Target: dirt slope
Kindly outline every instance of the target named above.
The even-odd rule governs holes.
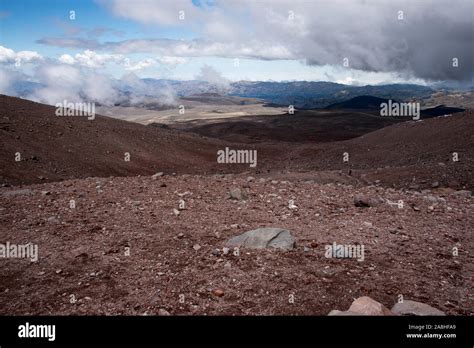
[[[159,171],[182,174],[237,172],[271,173],[275,175],[291,172],[302,172],[318,182],[340,182],[351,183],[355,180],[363,184],[380,182],[384,186],[426,188],[437,186],[470,189],[474,189],[474,118],[471,110],[448,117],[398,123],[349,140],[324,143],[299,143],[278,141],[279,133],[291,134],[298,125],[307,133],[307,127],[302,120],[288,129],[283,123],[277,127],[275,133],[265,133],[265,137],[273,140],[259,144],[228,143],[218,139],[206,138],[196,134],[136,124],[100,116],[91,121],[81,117],[59,117],[54,115],[55,108],[3,95],[0,99],[2,111],[0,121],[0,183],[15,184],[25,184],[74,178],[149,175]],[[216,163],[216,152],[225,147],[236,149],[256,148],[258,152],[258,165],[254,170],[247,165],[225,165]],[[340,133],[344,121],[338,116],[333,122],[334,134],[326,134],[327,139]],[[349,162],[343,162],[343,152],[349,153]],[[15,155],[19,151],[22,161],[16,163]],[[126,152],[131,153],[130,161],[126,162],[124,158]],[[453,152],[458,153],[459,161],[453,161]],[[324,181],[319,181],[321,172],[326,172]],[[317,131],[323,134],[328,125]]]
[[[411,185],[430,188],[434,184],[456,188],[463,188],[474,189],[474,111],[468,111],[447,117],[442,117],[415,122],[411,121],[396,124],[346,141],[310,146],[303,146],[293,151],[285,161],[285,166],[291,166],[291,163],[298,163],[301,169],[310,171],[321,170],[344,170],[345,174],[352,168],[352,175],[365,178],[364,181],[374,182],[379,179],[384,184],[407,187]],[[343,152],[349,153],[349,161],[344,164],[343,159]],[[453,161],[455,151],[458,155],[458,161]]]
[[[14,184],[61,180],[71,178],[85,178],[91,176],[103,177],[151,174],[161,171],[167,172],[182,171],[196,173],[215,172],[223,167],[216,168],[216,151],[225,147],[224,143],[218,140],[206,139],[199,136],[122,121],[97,115],[94,120],[89,120],[85,117],[56,117],[54,107],[16,98],[0,95],[0,183]],[[15,161],[15,155],[19,151],[22,161]],[[130,153],[130,162],[125,161],[125,152]]]

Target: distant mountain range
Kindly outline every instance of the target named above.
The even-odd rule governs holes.
[[[232,84],[233,89],[231,94],[246,97],[260,98],[268,102],[279,105],[293,105],[299,109],[323,108],[335,103],[344,101],[359,96],[370,95],[376,97],[397,100],[403,100],[423,98],[430,96],[433,92],[431,88],[419,85],[405,84],[396,84],[377,86],[350,86],[341,84],[326,82],[282,82],[278,83],[272,82],[238,82]]]
[[[402,101],[429,97],[435,91],[429,87],[411,84],[395,84],[375,86],[352,86],[329,82],[309,82],[305,81],[285,82],[262,82],[242,81],[230,83],[226,88],[216,86],[204,81],[187,81],[143,79],[146,84],[155,88],[172,88],[180,97],[206,93],[215,93],[248,98],[256,98],[261,99],[270,104],[286,106],[291,105],[301,109],[323,108],[335,103],[342,102],[355,97],[369,95],[376,97]]]
[[[216,85],[203,81],[192,80],[186,81],[144,78],[139,80],[138,88],[136,81],[130,83],[116,79],[114,88],[119,92],[116,105],[145,107],[154,106],[158,109],[175,107],[175,97],[182,98],[198,98],[204,103],[206,99],[210,102],[226,96],[255,99],[247,102],[243,99],[237,101],[242,104],[257,102],[257,99],[265,102],[269,106],[286,106],[293,105],[296,109],[335,108],[340,103],[352,103],[352,107],[363,108],[367,102],[381,105],[378,99],[351,99],[370,96],[372,98],[390,99],[400,101],[426,101],[435,96],[447,93],[439,90],[424,86],[412,84],[395,84],[372,86],[352,86],[329,82],[309,82],[305,81],[281,82],[242,81]],[[38,83],[29,81],[19,81],[13,87],[14,95],[24,98],[34,95],[34,91],[45,86]],[[451,104],[448,94],[445,101],[430,104]],[[163,99],[164,94],[172,97]],[[236,103],[229,99],[228,103]],[[338,107],[347,108],[342,104]]]

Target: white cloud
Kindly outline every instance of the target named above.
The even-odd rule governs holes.
[[[208,82],[209,84],[214,86],[218,89],[222,91],[229,89],[230,85],[230,81],[222,76],[222,74],[209,65],[205,65],[201,67],[200,73],[196,76],[196,80]]]
[[[125,67],[125,70],[133,71],[137,71],[142,70],[146,68],[150,67],[156,64],[156,62],[154,59],[148,58],[143,60],[136,62],[138,63],[133,63],[128,60],[127,59],[124,65]]]
[[[159,59],[160,63],[170,67],[174,67],[178,65],[183,64],[187,62],[187,59],[183,58],[184,57],[168,56],[164,56],[160,58]]]
[[[13,78],[12,74],[10,71],[0,68],[0,94],[8,94],[12,93],[11,86]]]
[[[130,97],[130,101],[132,105],[137,104],[141,104],[147,102],[154,102],[158,101],[162,105],[174,105],[176,102],[176,93],[170,85],[166,84],[158,89],[151,85],[147,84],[136,75],[136,74],[132,72],[123,76],[120,81],[121,87],[132,91],[132,95]]]
[[[63,64],[56,64],[52,62],[48,62],[38,66],[34,72],[33,78],[41,83],[41,86],[35,89],[27,98],[36,101],[52,105],[63,102],[65,100],[72,102],[93,102],[111,106],[119,98],[119,94],[115,88],[115,80],[104,74],[99,74],[95,71],[91,69]]]
[[[304,60],[310,65],[326,65],[341,66],[344,58],[349,58],[349,68],[367,71],[409,73],[413,76],[428,79],[472,79],[474,72],[474,35],[472,29],[473,0],[457,0],[454,7],[449,0],[440,0],[433,4],[429,1],[394,0],[271,1],[267,0],[215,0],[212,6],[194,7],[191,1],[155,1],[137,0],[132,7],[126,0],[112,0],[106,2],[106,6],[116,15],[149,25],[166,26],[186,26],[202,39],[187,41],[157,39],[145,40],[136,39],[95,45],[101,49],[119,53],[145,52],[184,57],[200,57],[205,56],[250,58],[267,60],[290,59]],[[450,62],[454,56],[462,62],[455,70]],[[178,13],[182,10],[186,14],[185,20],[179,20]],[[403,19],[398,19],[402,10]]]
[[[0,67],[0,93],[11,95],[17,95],[15,85],[22,86],[25,82],[27,86],[32,82],[38,82],[34,86],[32,91],[25,95],[28,99],[52,105],[63,102],[65,100],[72,102],[93,102],[105,105],[112,105],[119,102],[139,103],[143,101],[169,105],[175,101],[175,94],[171,87],[162,88],[159,92],[148,86],[134,74],[128,75],[124,81],[117,80],[106,74],[97,71],[97,67],[102,67],[110,61],[122,64],[130,70],[141,70],[156,63],[155,59],[145,59],[127,66],[128,62],[120,56],[98,54],[92,51],[86,51],[81,54],[77,54],[73,57],[67,54],[63,55],[57,60],[40,60],[35,67],[27,76],[11,66]],[[4,57],[2,61],[13,61],[17,55],[13,50],[0,46],[0,57]],[[36,55],[24,54],[21,58],[34,60]],[[122,88],[127,85],[131,85],[126,95]]]
[[[27,63],[42,60],[43,58],[41,55],[34,51],[21,51],[15,52],[14,50],[1,46],[0,47],[0,63],[11,64],[15,64]]]
[[[43,59],[43,57],[41,55],[34,51],[21,51],[17,52],[17,58],[18,58],[23,62],[29,62]]]
[[[82,53],[78,53],[73,58],[71,55],[67,54],[62,55],[59,59],[60,62],[71,65],[76,64],[87,67],[92,68],[100,68],[104,67],[107,63],[121,63],[124,59],[123,55],[109,54],[99,54],[94,51],[90,50],[86,50]]]
[[[15,60],[16,55],[14,51],[5,47],[1,46],[0,47],[0,62],[4,63],[6,62],[10,62]]]
[[[156,60],[149,58],[135,62],[121,54],[100,54],[91,50],[86,50],[82,53],[77,53],[74,57],[68,54],[64,54],[57,59],[62,63],[70,65],[77,65],[94,69],[106,67],[109,64],[114,64],[121,65],[125,70],[132,71],[139,71],[157,64]]]
[[[68,54],[63,54],[65,55],[60,56],[59,60],[60,62],[65,64],[69,64],[71,65],[75,63],[76,61],[72,56]]]
[[[111,10],[114,14],[118,16],[135,20],[145,24],[157,24],[169,26],[188,25],[189,23],[189,19],[196,18],[203,11],[193,5],[191,0],[154,1],[146,0],[134,0],[132,6],[129,0],[122,0],[108,1],[102,0],[100,2]]]
[[[90,50],[86,50],[81,54],[76,54],[75,59],[80,65],[92,68],[97,68],[102,67],[106,64],[112,62],[120,62],[123,60],[123,56],[119,55],[111,54],[99,54],[95,52]]]

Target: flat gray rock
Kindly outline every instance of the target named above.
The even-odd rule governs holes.
[[[233,247],[241,247],[257,249],[268,248],[275,248],[287,250],[292,250],[295,244],[295,240],[288,230],[280,228],[260,228],[258,229],[249,231],[241,235],[231,238],[227,243],[228,246]]]
[[[445,316],[445,313],[439,310],[424,303],[409,300],[405,300],[400,303],[396,303],[391,310],[394,313],[400,315],[406,315],[427,316]]]

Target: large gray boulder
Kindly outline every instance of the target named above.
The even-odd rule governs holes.
[[[292,250],[295,244],[295,240],[288,230],[280,228],[260,228],[258,229],[249,231],[241,235],[232,238],[227,242],[227,246],[232,247],[241,247],[257,249],[268,248],[275,248],[287,250]]]
[[[396,314],[401,315],[406,315],[427,316],[445,316],[445,313],[439,310],[424,303],[408,300],[404,300],[403,302],[397,303],[393,306],[391,311]]]

